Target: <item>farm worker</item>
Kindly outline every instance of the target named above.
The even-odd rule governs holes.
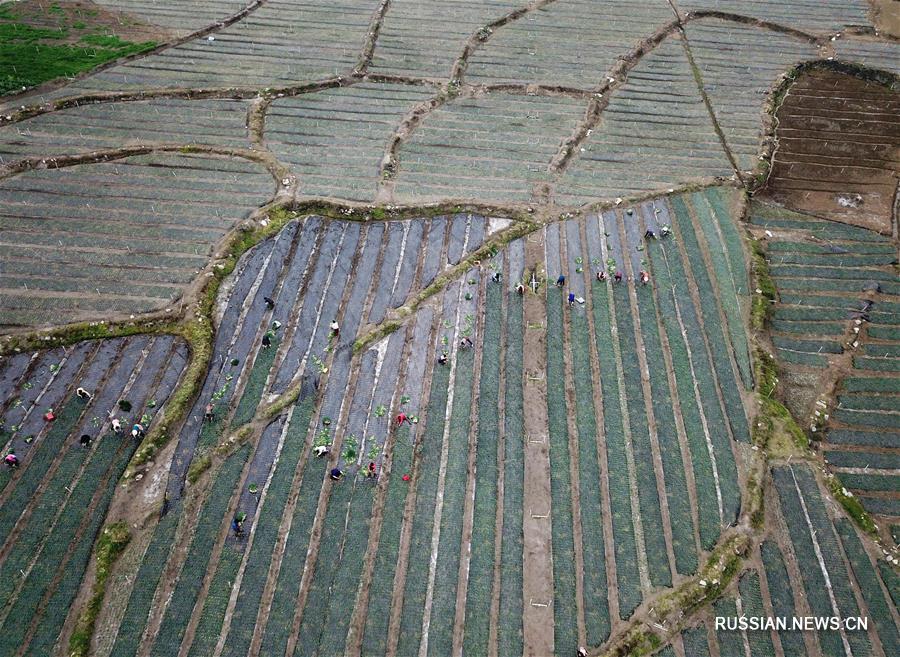
[[[654,239],[657,237],[652,229],[648,228],[645,233],[644,237],[646,238],[644,239]]]
[[[467,336],[460,341],[460,347],[464,349],[473,347],[473,341]]]
[[[54,421],[56,418],[55,414],[52,409],[50,409],[45,413],[44,418],[47,421]]]
[[[143,426],[139,423],[135,423],[132,428],[132,436],[136,438],[137,437],[143,437],[145,434],[145,430]]]
[[[641,270],[639,275],[641,284],[646,285],[649,281],[650,278],[649,273],[644,270]]]
[[[584,647],[579,647],[577,650],[577,657],[587,657],[588,653]]]
[[[520,283],[516,286],[515,290],[516,292],[519,296],[524,296],[525,291],[525,287],[524,284]]]
[[[330,474],[330,478],[335,481],[341,480],[345,476],[340,468],[334,467],[336,468],[331,469]]]
[[[493,281],[498,283],[501,282],[502,274],[500,271],[497,271],[493,273],[492,278]]]
[[[79,442],[82,447],[89,447],[91,443],[91,436],[88,434],[84,434],[80,436]]]
[[[599,282],[601,282],[606,281],[607,277],[607,275],[605,271],[601,270],[597,272],[596,277]]]
[[[568,295],[568,303],[569,307],[570,307],[574,306],[575,302],[575,296],[574,292],[570,292]]]
[[[410,474],[407,473],[402,476],[402,480],[405,482],[409,482],[411,479],[411,478]]]
[[[111,420],[111,424],[112,428],[115,433],[121,433],[122,429],[121,422],[118,418],[114,417]]]
[[[404,422],[412,425],[412,423],[408,417],[405,413],[401,412],[396,418],[397,426],[401,426]]]
[[[92,397],[90,393],[82,387],[78,387],[76,391],[76,395],[81,399],[85,401],[90,401]]]
[[[565,276],[561,274],[558,278],[556,282],[557,287],[563,287],[565,284]]]
[[[264,301],[268,309],[274,309],[275,305],[274,301],[270,298],[266,296],[264,296]]]
[[[332,336],[336,336],[339,335],[340,329],[338,322],[334,319],[330,324],[330,329]]]
[[[208,403],[205,408],[204,416],[204,420],[211,423],[214,418],[214,407],[212,403]]]
[[[438,363],[441,365],[446,365],[448,361],[448,353],[444,350],[438,358]]]
[[[319,445],[314,448],[314,453],[317,459],[329,453],[330,451],[330,445]]]
[[[372,478],[376,477],[376,466],[374,462],[370,461],[366,470],[365,475],[368,478]]]
[[[666,224],[661,227],[661,234],[664,238],[669,236],[671,232],[671,227],[667,224]]]
[[[243,532],[243,520],[241,520],[236,516],[232,522],[232,529],[236,537],[242,536]]]
[[[17,456],[12,452],[11,452],[5,456],[4,461],[8,468],[12,469],[17,468],[19,464],[19,460]]]
[[[262,348],[268,348],[272,345],[271,338],[272,338],[271,331],[267,331],[264,335],[262,339]]]
[[[614,275],[615,282],[618,283],[622,281],[623,276],[621,272],[617,270]]]

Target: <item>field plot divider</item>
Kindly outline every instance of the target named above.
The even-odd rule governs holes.
[[[451,419],[454,404],[458,342],[462,304],[465,286],[461,284],[458,292],[452,341],[449,357],[451,362],[448,385],[448,392],[441,446],[441,455],[438,478],[437,501],[433,522],[429,570],[423,616],[421,640],[419,648],[419,657],[427,657],[428,649],[428,640],[440,538],[441,523],[443,508],[443,498],[447,464],[449,456],[449,438]],[[469,235],[469,222],[467,222],[465,236],[461,253],[465,253]]]
[[[322,477],[324,482],[321,487],[307,551],[307,556],[300,581],[295,613],[287,644],[286,655],[293,655],[299,635],[311,582],[318,563],[318,550],[323,530],[323,525],[332,488],[342,482],[332,482],[329,477],[330,470],[340,461],[344,434],[343,428],[347,425],[349,414],[359,378],[361,361],[366,352],[362,352],[351,357],[350,370],[351,374],[346,389],[346,393],[341,400],[339,416],[334,429],[334,438],[331,445],[329,461]],[[348,480],[343,484],[352,485]]]
[[[488,276],[480,275],[478,301],[480,313],[476,307],[476,343],[481,346],[475,351],[472,377],[473,393],[470,409],[467,466],[467,478],[462,521],[462,530],[457,585],[456,615],[454,621],[452,653],[453,657],[462,657],[468,584],[471,561],[471,546],[476,488],[476,484],[479,419],[480,384],[483,361],[485,332],[484,325],[487,302],[487,284],[503,284],[490,282]],[[468,540],[465,530],[469,526]],[[491,368],[500,364],[489,364]],[[486,273],[480,266],[481,274]]]
[[[588,235],[588,225],[591,215],[587,216],[580,224],[582,251],[581,256],[584,262],[583,273],[585,288],[586,317],[589,333],[589,344],[592,374],[593,380],[597,383],[594,387],[594,410],[597,432],[595,438],[597,458],[600,471],[600,488],[602,508],[610,511],[602,514],[606,577],[608,592],[607,598],[610,622],[620,617],[613,528],[611,516],[612,504],[610,497],[608,474],[609,470],[606,443],[605,415],[603,409],[603,397],[597,343],[593,336],[597,336],[594,318],[594,296],[591,289],[595,282],[592,274]],[[601,219],[598,213],[594,229],[603,235]],[[605,261],[600,266],[605,267]]]
[[[17,389],[17,385],[23,381],[27,381],[29,377],[33,374],[35,369],[40,361],[40,352],[36,351],[29,357],[29,360],[16,381],[16,385],[10,391],[10,397],[0,400],[0,418],[4,417],[10,406],[19,396],[13,394]],[[68,358],[69,350],[63,349],[64,356],[64,360]],[[11,443],[10,441],[3,445],[3,449],[6,451]]]
[[[578,646],[586,645],[585,613],[584,608],[584,565],[582,516],[580,502],[580,473],[578,444],[582,438],[579,434],[576,419],[576,410],[577,402],[574,390],[575,383],[572,362],[571,314],[575,309],[569,308],[563,312],[562,335],[564,357],[563,361],[565,380],[564,387],[566,399],[570,482],[570,488],[575,578],[576,629]],[[559,224],[559,243],[560,273],[566,276],[567,280],[571,278],[568,268],[569,262],[565,224]]]
[[[804,522],[807,527],[818,565],[822,573],[830,606],[835,617],[840,617],[841,613],[832,587],[831,580],[819,543],[816,530],[812,523],[804,496],[794,473],[793,466],[787,465],[799,500]],[[847,657],[854,657],[845,630],[841,627],[839,633],[844,650]]]
[[[382,527],[384,505],[388,485],[394,475],[393,468],[393,453],[399,429],[391,421],[400,411],[400,395],[398,395],[406,379],[406,375],[416,322],[412,318],[405,328],[406,335],[400,369],[395,383],[388,414],[388,430],[382,452],[385,456],[379,473],[369,527],[369,538],[363,560],[363,569],[354,600],[354,611],[351,617],[345,648],[345,656],[360,655],[370,590]],[[421,414],[419,420],[424,421]]]
[[[765,566],[761,556],[762,541],[753,548],[755,555],[757,561],[764,564],[759,577],[760,592],[763,612],[768,618],[775,618],[777,613],[772,602],[772,598]],[[773,629],[770,633],[774,648],[776,657],[791,657],[790,655],[786,655],[779,631]],[[788,580],[788,586],[791,587],[791,583]]]
[[[289,429],[296,406],[292,405],[287,411],[275,455],[266,480],[260,493],[259,498],[243,552],[243,557],[237,574],[232,584],[232,588],[219,638],[213,655],[217,657],[221,654],[231,625],[232,615],[239,594],[244,573],[250,556],[259,518],[264,507],[269,487],[279,462],[285,439]],[[179,657],[185,657],[193,642],[193,631],[185,632],[184,640],[179,653]],[[202,605],[198,605],[194,612],[196,618],[192,618],[191,627],[195,627],[202,610]]]
[[[612,287],[613,283],[607,280],[606,284],[610,292],[608,296],[608,308],[612,338],[612,349],[616,363],[616,376],[618,384],[620,409],[625,440],[625,449],[630,488],[631,509],[635,535],[636,553],[641,589],[645,596],[650,589],[649,566],[646,551],[639,499],[637,476],[633,450],[629,411],[627,405],[622,359],[619,345],[616,312]],[[601,239],[602,259],[604,263],[609,261],[610,256],[606,239]],[[600,216],[601,234],[605,236],[607,228],[601,214]],[[619,230],[616,226],[612,230]]]
[[[306,291],[308,287],[311,275],[315,269],[319,258],[323,241],[327,232],[324,224],[316,233],[315,244],[312,249],[303,272],[291,307],[292,311],[290,316],[295,320],[289,323],[285,328],[282,339],[278,346],[278,352],[272,366],[272,372],[279,372],[290,349],[303,307],[307,299]],[[302,231],[301,225],[294,239],[295,243],[290,256],[287,261],[289,262],[295,251]],[[271,390],[268,385],[266,390]]]
[[[652,394],[649,381],[650,375],[641,327],[637,296],[637,281],[628,287],[628,294],[634,328],[634,337],[641,374],[641,383],[654,470],[656,477],[656,484],[660,507],[660,512],[663,524],[662,530],[665,542],[670,574],[673,578],[677,576],[674,553],[671,521],[664,470],[660,450],[656,420],[652,403]],[[625,270],[633,269],[631,261],[632,256],[623,221],[618,224]]]
[[[672,359],[668,336],[657,298],[662,293],[655,282],[650,284],[652,288],[657,326],[667,375],[668,386],[672,401],[672,408],[676,426],[676,431],[679,441],[679,449],[684,467],[687,491],[690,502],[692,521],[694,525],[694,538],[696,554],[700,556],[703,552],[699,531],[700,524],[696,482],[694,475],[693,462],[688,443],[687,432],[682,414],[680,398],[676,380],[676,372]],[[647,227],[643,217],[641,212],[640,232],[643,233]],[[720,518],[722,505],[719,494]],[[647,268],[652,270],[652,263],[648,262]],[[676,314],[680,320],[680,315],[676,304]],[[686,335],[686,331],[682,330],[682,335]],[[705,418],[703,420],[705,428]],[[699,407],[699,398],[697,402]]]
[[[365,300],[364,306],[360,313],[360,326],[363,327],[369,323],[369,317],[376,297],[382,271],[383,267],[384,255],[389,244],[390,222],[384,222],[384,226],[381,238],[381,246],[378,250],[378,252],[372,278],[370,282],[370,291]]]
[[[507,322],[509,293],[508,288],[509,283],[505,283],[506,291],[502,294],[500,323],[503,328],[500,332],[501,342],[499,352],[500,356],[497,365],[499,369],[497,454],[497,476],[494,559],[492,577],[488,648],[488,657],[498,657],[498,631],[500,603],[501,575],[504,506],[505,500],[505,465],[506,431],[505,413],[506,403],[506,376]],[[501,281],[509,281],[509,259],[510,252],[507,248],[504,253]]]
[[[41,430],[36,436],[32,444],[21,459],[20,466],[14,471],[12,476],[4,488],[0,492],[0,508],[6,503],[29,464],[32,456],[41,445],[43,437],[47,434],[53,423],[45,422]],[[91,353],[87,355],[78,370],[78,377],[73,378],[77,379],[84,372],[92,361],[99,349],[100,341],[98,341]],[[54,375],[34,401],[31,406],[23,417],[21,424],[27,419],[32,410],[36,407],[57,374]],[[76,384],[74,379],[67,387],[67,392],[63,399],[71,398],[72,389]],[[22,379],[32,373],[32,366],[39,362],[36,356],[31,362],[29,369],[23,374]],[[16,431],[10,438],[4,451],[12,446],[14,438],[18,435]],[[68,355],[61,363],[58,372],[63,370],[63,366],[68,359]],[[73,427],[81,420],[80,415]],[[2,617],[0,617],[0,623],[2,623]]]

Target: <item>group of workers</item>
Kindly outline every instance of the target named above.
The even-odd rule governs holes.
[[[5,455],[3,460],[5,465],[10,469],[14,469],[18,468],[21,462],[14,449],[11,448],[9,452]],[[123,431],[121,420],[110,410],[109,414],[110,426],[114,433],[119,434]],[[93,395],[83,387],[79,386],[75,392],[76,396],[85,403],[90,403],[93,399]],[[143,438],[145,435],[145,429],[141,422],[135,422],[132,427],[131,434],[133,438]],[[86,433],[79,437],[79,445],[84,448],[89,448],[93,442],[93,438],[90,434]],[[51,409],[45,413],[44,418],[47,422],[53,422],[56,418],[55,414]]]

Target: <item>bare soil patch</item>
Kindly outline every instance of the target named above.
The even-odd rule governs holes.
[[[777,147],[765,194],[785,206],[827,218],[890,234],[894,199],[900,167],[900,94],[879,84],[830,69],[821,68],[804,71],[789,90],[777,112]]]

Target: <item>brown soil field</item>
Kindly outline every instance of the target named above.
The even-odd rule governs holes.
[[[776,114],[777,147],[765,194],[788,207],[820,216],[891,234],[893,209],[900,170],[900,94],[873,82],[828,69],[814,69],[802,73],[787,93]]]

